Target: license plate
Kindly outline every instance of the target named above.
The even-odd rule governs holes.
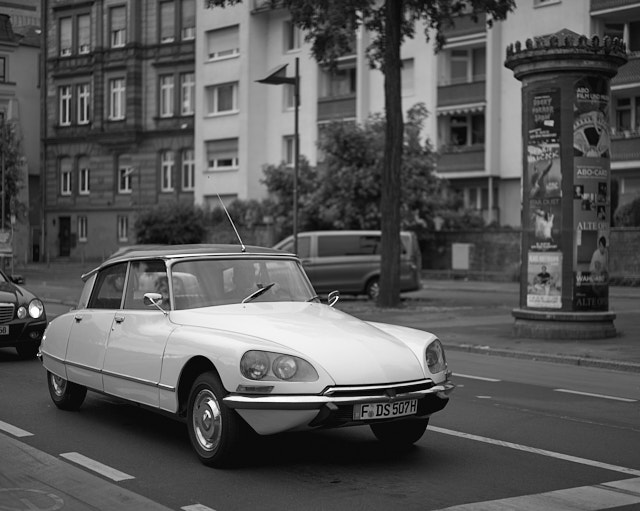
[[[7,325],[0,325],[0,335],[8,335],[9,333],[9,326]]]
[[[360,420],[383,419],[417,414],[417,399],[413,400],[409,400],[381,403],[367,403],[354,406],[354,420]]]

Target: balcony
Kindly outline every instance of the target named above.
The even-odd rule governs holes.
[[[356,116],[356,95],[350,95],[322,98],[318,99],[318,121],[330,121],[355,118]]]
[[[444,27],[443,32],[444,36],[448,39],[456,38],[478,34],[482,34],[486,33],[486,14],[480,14],[477,22],[473,21],[470,15],[461,16],[454,18],[454,27]]]
[[[456,173],[468,172],[473,171],[480,172],[484,172],[485,162],[485,147],[483,143],[470,146],[445,146],[440,149],[440,155],[437,164],[437,172],[440,174],[450,174],[446,177],[455,177]]]
[[[625,130],[621,132],[612,132],[612,143],[611,156],[612,162],[636,161],[640,160],[640,126],[635,130]]]
[[[591,0],[591,6],[590,10],[592,16],[597,15],[599,11],[606,11],[616,9],[622,9],[634,7],[638,7],[638,0]]]
[[[467,104],[480,103],[486,101],[486,82],[483,80],[473,82],[438,86],[438,100],[437,107],[444,107],[462,104]]]
[[[611,87],[615,90],[616,87],[625,86],[625,89],[631,85],[635,85],[640,88],[640,54],[637,53],[631,56],[629,60],[626,64],[619,68],[618,73],[611,81]]]

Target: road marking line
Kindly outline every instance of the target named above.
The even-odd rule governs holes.
[[[453,373],[453,376],[464,378],[479,380],[490,382],[499,382],[502,380],[492,378],[482,377],[457,373]]]
[[[514,443],[489,438],[443,428],[429,426],[429,429],[437,432],[471,440],[477,441],[500,446],[550,457],[570,462],[577,463],[594,467],[623,473],[635,476],[640,476],[640,470],[633,469],[609,464],[596,461],[555,452]]]
[[[182,510],[187,511],[216,511],[213,509],[208,507],[201,504],[195,504],[193,505],[185,506],[181,508]]]
[[[108,466],[84,456],[76,452],[71,452],[69,453],[64,453],[60,455],[62,457],[77,464],[115,481],[119,481],[131,479],[134,479],[134,477]]]
[[[16,437],[22,437],[33,436],[33,434],[29,432],[24,430],[2,421],[0,421],[0,430],[4,431]]]
[[[583,511],[595,511],[633,505],[640,503],[640,479],[631,479],[597,485],[578,487],[542,493],[482,502],[472,503],[444,508],[439,511],[474,511],[480,509],[484,511],[503,511],[516,509],[525,510],[552,509],[558,511],[567,511],[579,509]],[[630,490],[626,488],[634,488]]]
[[[613,396],[599,394],[562,389],[554,389],[554,391],[558,392],[574,394],[592,397],[602,398],[607,399],[620,401],[625,402],[637,402],[637,400],[633,399],[617,397]]]

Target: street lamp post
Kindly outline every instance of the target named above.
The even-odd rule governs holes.
[[[299,63],[299,58],[295,57],[295,73],[294,77],[286,77],[286,70],[287,64],[282,65],[271,71],[269,75],[265,78],[257,81],[259,83],[279,85],[287,84],[294,86],[294,163],[293,186],[293,241],[294,253],[298,254],[298,184],[299,162],[299,100],[300,86]]]

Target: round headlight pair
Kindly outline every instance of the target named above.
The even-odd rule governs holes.
[[[290,355],[253,350],[245,353],[240,362],[240,370],[243,376],[252,380],[274,380],[274,379],[286,381],[317,381],[318,375],[314,368],[309,363],[298,357]]]
[[[28,314],[31,318],[36,319],[40,318],[44,313],[44,306],[42,302],[38,299],[34,299],[26,306],[20,306],[17,311],[17,317],[20,319],[25,319]]]

